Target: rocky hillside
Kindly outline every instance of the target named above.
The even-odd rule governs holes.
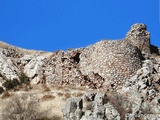
[[[119,94],[127,99],[131,105],[129,107],[123,106],[124,112],[126,108],[131,110],[129,111],[134,114],[139,113],[143,113],[146,109],[154,113],[160,113],[160,93],[159,95],[160,87],[160,50],[155,46],[150,44],[150,35],[145,24],[138,24],[133,25],[127,33],[125,38],[118,40],[103,40],[87,47],[86,48],[70,49],[66,51],[46,52],[42,51],[27,50],[12,46],[7,44],[3,42],[0,42],[0,87],[7,80],[19,79],[20,75],[23,73],[29,77],[31,84],[51,84],[63,86],[70,86],[81,87],[85,89],[93,89],[100,90],[106,93],[94,93],[92,98],[88,104],[94,103],[92,104],[94,105],[86,110],[82,109],[82,98],[85,102],[84,97],[77,100],[70,99],[69,104],[67,110],[63,109],[64,115],[66,120],[88,120],[92,119],[99,120],[115,120],[119,120],[120,112],[115,107],[112,102],[108,100],[106,91],[115,92]],[[74,110],[69,110],[69,108],[74,108]],[[74,104],[78,104],[79,105],[71,106]],[[81,112],[76,113],[77,110]],[[80,116],[77,118],[74,116]],[[104,100],[105,102],[101,102]],[[107,116],[111,116],[110,118]]]

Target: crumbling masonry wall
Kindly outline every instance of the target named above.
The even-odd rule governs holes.
[[[42,83],[59,85],[82,86],[89,88],[99,89],[100,88],[116,88],[119,84],[123,83],[129,78],[134,75],[134,74],[142,65],[143,56],[147,57],[150,53],[150,36],[146,29],[146,25],[138,23],[133,25],[127,33],[125,38],[120,40],[103,40],[85,48],[73,49],[69,49],[66,51],[57,51],[52,53],[42,52],[35,52],[23,50],[18,48],[3,44],[0,52],[4,55],[6,59],[11,59],[14,64],[19,70],[10,70],[13,72],[8,73],[7,69],[5,69],[4,73],[9,75],[14,76],[10,73],[18,72],[20,70],[24,72],[28,76],[30,77],[31,83],[35,84]],[[1,60],[2,64],[5,60]]]
[[[149,34],[146,30],[146,26],[143,24],[136,24],[131,27],[131,28],[124,39],[120,40],[104,40],[97,43],[91,46],[89,46],[84,50],[80,56],[80,69],[82,73],[83,74],[87,75],[93,72],[98,74],[102,76],[105,80],[105,82],[103,85],[108,87],[109,86],[115,87],[122,83],[125,79],[126,80],[136,73],[136,71],[140,68],[141,68],[142,63],[141,62],[143,59],[142,52],[145,54],[150,54],[150,39]]]

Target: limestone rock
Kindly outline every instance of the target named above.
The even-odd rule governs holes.
[[[84,114],[80,120],[94,120],[93,114],[90,110],[86,110],[85,114]]]
[[[66,104],[62,110],[64,118],[64,120],[80,120],[80,119],[82,116],[82,107],[83,109],[82,99],[78,98],[77,99],[75,98],[69,98],[71,99],[67,99]]]
[[[96,95],[94,100],[96,104],[101,105],[107,104],[106,103],[105,99],[106,100],[107,99],[107,95],[104,93],[100,92],[99,91]]]
[[[105,106],[106,108],[105,112],[107,119],[108,120],[120,120],[120,114],[118,112],[111,103],[108,102]]]
[[[120,120],[120,115],[118,111],[114,108],[112,104],[111,104],[107,101],[108,99],[106,94],[101,92],[88,92],[90,93],[86,93],[82,98],[85,100],[82,102],[85,102],[87,100],[87,103],[85,104],[89,105],[91,102],[92,106],[89,110],[89,108],[87,108],[77,107],[80,105],[81,107],[84,103],[80,102],[77,102],[77,99],[75,99],[71,98],[67,100],[65,105],[62,111],[63,111],[63,113],[65,120],[71,120],[76,113],[78,117],[79,116],[81,116],[79,120],[114,120]],[[77,108],[79,112],[83,109],[84,114],[82,116],[81,111],[78,115],[76,111],[77,111]],[[88,100],[85,98],[91,98]],[[74,118],[74,120],[77,120],[77,118]],[[82,99],[78,99],[78,101],[80,100]],[[80,108],[80,110],[78,109],[79,108]],[[76,104],[78,103],[78,105]],[[79,104],[80,103],[82,104]]]
[[[36,84],[42,80],[41,78],[40,80],[40,75],[44,74],[43,73],[43,66],[45,63],[45,58],[41,56],[37,56],[37,57],[32,58],[28,64],[24,67],[24,72],[28,77],[32,78],[31,84],[32,83]]]
[[[96,94],[95,92],[89,92],[83,95],[83,100],[91,102],[92,101],[94,101]]]
[[[25,55],[21,58],[20,59],[20,64],[24,65],[24,66],[30,62],[34,56],[35,55]]]
[[[94,119],[97,120],[106,120],[105,112],[105,108],[106,109],[104,105],[96,103],[94,108],[93,115]]]
[[[128,99],[131,101],[132,105],[132,114],[135,115],[138,113],[146,114],[149,113],[152,111],[154,113],[159,113],[160,111],[156,105],[158,100],[156,100],[160,97],[159,92],[160,91],[159,86],[159,82],[160,78],[157,72],[155,71],[154,70],[154,64],[152,60],[144,60],[143,63],[142,68],[137,71],[136,75],[135,75],[127,81],[120,91],[123,94],[127,94]],[[146,112],[147,110],[147,113]]]
[[[2,52],[1,50],[0,52],[0,73],[2,76],[7,78],[8,79],[12,79],[10,80],[16,79],[20,79],[18,77],[20,73],[20,71],[17,67],[11,60],[12,59],[7,58]]]

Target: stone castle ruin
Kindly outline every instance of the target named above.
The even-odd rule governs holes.
[[[150,36],[146,29],[146,25],[138,23],[133,25],[126,35],[125,39],[119,40],[103,40],[85,48],[74,49],[70,49],[66,51],[57,51],[52,53],[39,51],[39,52],[28,51],[24,50],[1,43],[1,54],[3,54],[3,57],[1,61],[2,64],[5,60],[5,64],[10,64],[11,61],[7,63],[6,60],[12,58],[13,64],[10,66],[16,66],[14,67],[9,67],[10,65],[6,65],[6,68],[2,67],[1,74],[3,76],[8,75],[7,78],[12,78],[19,75],[22,71],[28,76],[29,76],[32,84],[44,83],[49,84],[67,85],[76,86],[84,86],[88,88],[92,88],[96,89],[103,88],[109,88],[107,87],[116,88],[119,84],[123,84],[125,80],[133,76],[138,69],[141,68],[143,59],[150,54]],[[10,73],[14,73],[13,75],[6,72],[10,71]]]
[[[88,74],[92,72],[97,73],[105,79],[105,83],[109,85],[116,86],[125,80],[129,78],[140,68],[141,68],[142,63],[141,63],[143,59],[142,52],[146,54],[150,54],[150,38],[149,34],[146,30],[146,26],[143,24],[136,24],[131,27],[131,28],[124,39],[120,40],[113,40],[115,41],[109,40],[104,40],[97,43],[93,45],[88,47],[81,53],[80,58],[81,59],[80,68],[83,73],[84,74]]]

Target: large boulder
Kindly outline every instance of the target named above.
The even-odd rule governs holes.
[[[137,70],[137,72],[134,76],[127,80],[123,87],[122,88],[119,92],[124,95],[127,95],[127,98],[131,101],[132,105],[132,115],[135,116],[137,115],[137,113],[147,114],[154,113],[159,114],[160,112],[159,103],[160,93],[159,95],[160,89],[159,87],[160,77],[158,74],[159,74],[154,67],[154,63],[152,62],[155,60],[149,60],[149,59],[143,61],[143,66],[141,69]],[[150,118],[151,117],[147,118],[150,119]],[[144,115],[143,117],[145,117]],[[156,61],[155,62],[156,64]]]
[[[20,64],[24,66],[30,62],[34,57],[34,55],[25,55],[21,58],[20,59],[18,62]]]
[[[28,77],[32,79],[31,83],[34,84],[36,84],[42,81],[43,81],[44,68],[43,70],[43,68],[45,64],[45,57],[39,56],[35,56],[31,59],[30,57],[29,60],[30,60],[28,64],[26,64],[24,68],[24,72]]]
[[[67,99],[66,103],[62,110],[63,114],[65,120],[110,120],[114,119],[116,120],[120,120],[120,115],[116,109],[107,101],[107,95],[105,93],[101,92],[90,92],[83,95],[82,98],[71,98]],[[83,98],[83,102],[82,100]],[[84,108],[83,106],[84,104]],[[83,113],[82,111],[83,109]]]
[[[0,52],[0,72],[1,76],[3,76],[5,78],[13,80],[14,79],[19,79],[19,77],[18,77],[20,73],[20,71],[17,67],[12,61],[12,60],[6,57],[2,52],[1,50]]]
[[[105,106],[106,108],[105,113],[107,117],[107,120],[120,120],[121,119],[120,116],[119,112],[116,110],[112,104],[108,102]]]
[[[80,120],[80,119],[82,116],[82,110],[83,106],[82,99],[80,98],[75,99],[77,98],[69,98],[71,99],[67,99],[65,106],[62,108],[63,116],[64,116],[64,120]]]

